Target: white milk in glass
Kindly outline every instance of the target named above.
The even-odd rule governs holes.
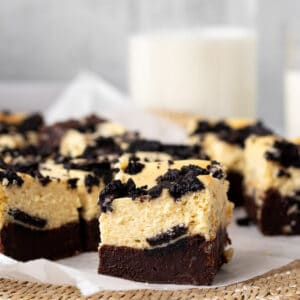
[[[242,117],[254,117],[256,97],[256,37],[254,31],[240,28],[223,28],[194,29],[181,31],[165,31],[135,35],[130,38],[129,49],[129,86],[132,99],[140,106],[147,108],[157,108],[196,113],[209,117],[237,116]]]
[[[300,119],[299,115],[300,107],[300,67],[299,70],[295,69],[288,70],[285,75],[285,118],[286,132],[288,137],[293,138],[300,137]]]

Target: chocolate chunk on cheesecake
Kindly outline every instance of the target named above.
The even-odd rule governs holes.
[[[117,123],[106,120],[94,115],[89,116],[79,120],[70,120],[43,127],[39,136],[41,145],[45,145],[52,150],[58,150],[61,155],[75,157],[82,156],[86,156],[94,151],[99,151],[99,155],[114,152],[119,152],[118,145],[110,138],[113,136],[122,136],[126,134],[125,128]]]
[[[272,132],[260,122],[256,122],[252,120],[240,119],[230,119],[215,121],[210,121],[203,119],[198,120],[193,120],[189,125],[188,132],[190,136],[190,144],[200,144],[209,157],[214,160],[220,161],[226,168],[230,185],[228,193],[229,200],[233,201],[236,207],[244,203],[242,184],[243,186],[244,163],[244,153],[245,141],[250,135],[263,136],[270,134]]]
[[[300,147],[298,143],[285,140],[274,136],[258,137],[253,136],[247,140],[245,150],[245,181],[244,185],[245,195],[245,205],[248,215],[257,225],[263,234],[268,235],[277,235],[281,234],[285,235],[300,234],[300,184],[299,180],[300,176]]]
[[[39,114],[30,114],[30,115],[19,113],[0,112],[0,150],[4,148],[14,148],[23,147],[30,144],[36,144],[37,142],[38,131],[44,123],[42,116]]]
[[[56,259],[73,255],[81,250],[79,209],[81,208],[81,203],[76,191],[70,188],[66,180],[48,174],[43,174],[43,170],[36,163],[30,164],[10,166],[5,169],[0,169],[0,246],[1,252],[18,260],[24,261],[44,257],[42,258]]]
[[[131,141],[128,145],[125,152],[136,154],[134,153],[156,154],[154,153],[160,154],[163,158],[163,154],[170,159],[179,160],[196,158],[194,159],[209,159],[208,155],[205,153],[203,148],[199,145],[170,144],[166,144],[156,140],[150,140],[138,138]]]
[[[229,241],[226,228],[230,221],[232,212],[232,205],[227,198],[228,183],[225,179],[225,174],[220,165],[214,162],[197,160],[173,161],[172,165],[168,161],[158,162],[143,162],[143,167],[137,172],[127,172],[126,168],[119,171],[115,180],[108,184],[100,194],[99,201],[101,208],[100,224],[101,240],[99,248],[99,273],[145,282],[187,284],[206,285],[211,284],[217,271],[225,261],[225,249]]]

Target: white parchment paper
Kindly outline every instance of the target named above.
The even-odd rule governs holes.
[[[182,129],[169,122],[154,117],[133,106],[127,98],[114,88],[99,78],[89,73],[85,73],[74,80],[64,93],[46,113],[46,117],[49,122],[65,119],[69,117],[79,117],[91,113],[96,113],[124,124],[127,128],[140,131],[146,138],[157,138],[170,142],[185,142],[185,135]],[[98,258],[96,251],[53,262],[43,259],[34,260],[24,263],[16,261],[0,254],[0,277],[55,284],[66,284],[73,285],[79,288],[83,295],[89,295],[104,290],[156,289],[179,289],[192,287],[180,285],[148,284],[130,281],[97,274]],[[249,279],[256,276],[300,258],[300,237],[264,237],[254,226],[248,227],[238,227],[233,220],[228,232],[233,243],[234,255],[231,263],[224,265],[216,277],[213,287],[225,285]],[[242,208],[235,211],[234,219],[244,215]]]

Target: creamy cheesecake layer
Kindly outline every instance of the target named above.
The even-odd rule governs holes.
[[[16,179],[9,179],[12,175],[8,176],[1,173],[0,200],[2,211],[0,218],[0,226],[8,222],[12,222],[19,223],[24,226],[42,230],[57,228],[67,223],[79,221],[78,210],[81,206],[80,200],[75,191],[69,188],[67,182],[63,180],[53,180],[43,185],[41,181],[29,175],[18,173],[15,175]]]
[[[221,140],[214,134],[207,133],[201,142],[209,157],[215,160],[222,162],[225,167],[229,170],[236,171],[242,173],[244,166],[243,149],[238,146],[230,144]],[[189,141],[193,144],[198,142],[199,137],[191,137]]]
[[[57,164],[50,160],[47,161],[47,162],[41,165],[41,172],[44,176],[48,176],[52,179],[61,180],[68,182],[73,181],[74,185],[73,187],[77,194],[79,198],[81,203],[81,207],[80,216],[87,221],[94,219],[99,217],[100,211],[98,204],[98,197],[101,190],[103,189],[104,185],[103,179],[96,177],[92,172],[81,170],[71,169],[67,169],[61,164]],[[78,160],[78,164],[80,163]]]
[[[268,155],[273,154],[275,157],[281,154],[274,147],[275,141],[284,141],[276,136],[268,136],[266,137],[251,137],[246,141],[245,154],[245,184],[246,192],[251,195],[254,189],[256,191],[258,199],[263,198],[265,191],[269,189],[275,189],[279,191],[281,195],[288,196],[293,196],[296,190],[300,190],[300,156],[299,159],[299,168],[291,165],[282,165],[279,161],[267,159]],[[288,161],[288,153],[285,153],[286,159]],[[297,143],[293,145],[297,147]]]
[[[65,156],[77,157],[78,156],[82,155],[85,149],[91,141],[91,138],[85,134],[84,134],[72,129],[69,129],[64,135],[61,140],[60,147],[60,153]]]
[[[168,190],[164,188],[159,196],[153,199],[146,196],[141,196],[134,199],[127,197],[113,199],[111,209],[100,215],[101,244],[132,247],[137,248],[147,248],[151,247],[151,241],[149,245],[149,239],[162,235],[176,235],[177,228],[185,232],[178,237],[182,238],[185,235],[200,235],[204,237],[208,240],[214,239],[219,228],[227,226],[230,220],[232,212],[232,205],[227,199],[227,194],[228,184],[223,177],[217,178],[210,174],[197,176],[197,179],[203,184],[203,188],[198,191],[188,192],[181,196],[179,199],[175,200]],[[171,166],[168,162],[146,163],[143,169],[137,174],[133,175],[127,174],[121,170],[117,176],[123,183],[128,182],[128,179],[132,179],[137,188],[146,185],[148,190],[157,185],[156,179],[160,176],[165,174],[169,169],[178,170],[185,166],[193,165],[205,169],[211,164],[209,161],[189,160],[184,161],[175,161]]]

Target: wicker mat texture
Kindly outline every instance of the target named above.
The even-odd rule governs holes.
[[[111,299],[134,300],[139,299],[160,300],[169,299],[173,300],[194,299],[212,299],[216,300],[221,299],[268,299],[272,300],[291,299],[300,299],[300,259],[280,268],[241,283],[235,284],[229,286],[209,289],[195,289],[171,291],[138,290],[119,292],[104,292],[98,293],[90,297],[86,298],[81,295],[77,288],[70,286],[63,286],[15,281],[4,279],[0,279],[0,299],[7,299],[22,300],[37,299],[41,300],[48,299],[62,299],[60,300],[87,299],[93,300],[100,299]]]

